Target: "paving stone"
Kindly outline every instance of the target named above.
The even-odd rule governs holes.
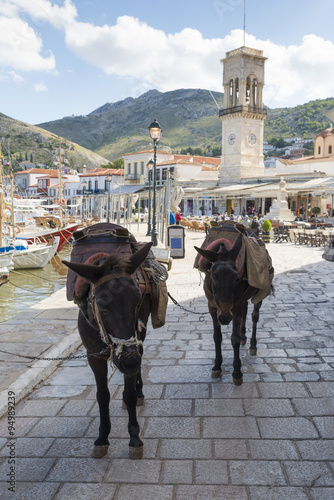
[[[203,438],[230,438],[232,437],[236,439],[243,438],[258,438],[260,437],[255,418],[251,417],[203,417]]]
[[[64,401],[50,400],[42,400],[44,401],[36,400],[23,400],[18,406],[16,412],[17,416],[26,416],[24,417],[33,416],[38,416],[42,417],[45,416],[55,416],[64,405],[65,403]]]
[[[309,441],[305,440],[296,442],[297,447],[301,455],[302,459],[307,460],[316,460],[320,461],[325,460],[334,460],[334,444],[332,440],[325,440],[321,439],[316,441],[315,440]]]
[[[211,460],[199,460],[195,461],[195,483],[203,485],[204,484],[212,485],[217,484],[228,484],[229,480],[228,478],[227,461],[217,459],[213,461]]]
[[[307,387],[310,391],[313,397],[317,398],[320,397],[333,397],[334,395],[334,385],[330,382],[320,382],[316,383],[308,382],[306,385]]]
[[[92,419],[89,417],[72,417],[74,418],[66,417],[43,417],[37,424],[29,433],[29,437],[33,436],[40,437],[77,437],[82,436],[90,423]]]
[[[86,484],[76,484],[66,483],[68,484],[63,484],[61,488],[53,500],[67,500],[71,499],[90,500],[113,500],[114,495],[116,490],[116,486],[108,484]]]
[[[232,460],[241,459],[248,459],[248,453],[247,449],[246,440],[238,439],[213,439],[214,457],[218,459]]]
[[[249,440],[249,443],[251,458],[257,460],[287,460],[298,459],[299,457],[295,444],[291,441],[287,440],[266,440],[263,439],[259,440]]]
[[[129,438],[128,427],[128,418],[126,410],[123,410],[124,414],[124,417],[112,417],[112,423],[111,430],[108,438]],[[92,422],[85,433],[85,437],[90,437],[96,439],[99,433],[100,417],[92,418]],[[140,418],[137,419],[141,430],[143,429],[144,423],[144,419]]]
[[[0,482],[1,498],[5,500],[29,500],[33,499],[40,500],[53,500],[57,491],[59,487],[59,483],[50,483],[42,482],[44,483],[28,482],[16,482],[15,493],[8,491],[8,484]]]
[[[207,382],[211,380],[211,369],[206,366],[194,366],[189,365],[185,366],[170,366],[167,371],[164,367],[152,367],[149,371],[148,375],[148,379],[152,384],[159,383],[184,383]]]
[[[329,468],[325,463],[312,461],[310,462],[292,462],[286,461],[284,464],[290,486],[306,486],[310,487],[319,486],[334,486],[334,478],[332,473]]]
[[[265,439],[303,439],[318,438],[318,432],[312,423],[305,418],[299,417],[291,417],[287,418],[258,418],[258,424],[260,429],[261,437]]]
[[[207,439],[165,439],[161,441],[161,444],[158,450],[158,458],[163,459],[205,459],[212,458],[212,445],[211,440]],[[145,445],[147,440],[145,437]]]
[[[258,461],[255,460],[251,461],[229,461],[230,475],[232,484],[239,485],[275,485],[279,486],[282,485],[286,485],[286,481],[279,462],[271,461]]]
[[[53,465],[55,460],[51,458],[37,458],[31,457],[27,458],[23,457],[16,460],[15,467],[15,474],[17,482],[29,481],[34,482],[43,482]],[[6,460],[0,467],[0,477],[4,479],[9,471],[9,465]]]
[[[172,385],[167,385],[164,397],[166,399],[185,399],[189,398],[193,399],[208,398],[209,396],[209,384],[186,384],[188,385],[180,384],[170,384]]]
[[[25,438],[24,437],[15,439],[15,453],[16,457],[43,457],[52,444],[54,440],[53,438]],[[8,447],[6,446],[0,451],[0,456],[8,456]],[[7,444],[12,441],[8,440]]]
[[[105,457],[98,460],[93,458],[60,458],[55,464],[48,476],[47,481],[82,483],[91,482],[102,482],[105,473],[110,462]]]
[[[285,380],[289,382],[296,382],[303,381],[301,382],[311,381],[315,381],[320,379],[320,375],[318,373],[314,372],[298,372],[294,373],[288,373],[284,375]]]
[[[74,416],[78,417],[81,416],[85,416],[89,413],[91,415],[90,411],[93,405],[93,401],[81,400],[71,400],[73,401],[68,401],[64,407],[60,411],[58,416]]]
[[[201,485],[194,486],[190,485],[184,486],[176,486],[175,500],[188,500],[192,499],[201,500],[247,500],[248,498],[247,492],[246,488],[242,487],[221,485],[217,486],[206,485],[200,486]]]
[[[292,407],[291,402],[287,399],[267,399],[263,400],[257,399],[247,399],[249,398],[243,400],[245,411],[245,415],[260,416],[264,417],[279,416],[290,416],[294,415],[294,411]]]
[[[228,398],[226,399],[235,398],[255,398],[259,397],[259,395],[256,384],[243,384],[238,387],[232,384],[233,383],[225,384],[220,383],[219,379],[212,379],[218,381],[212,385],[212,398]]]
[[[146,400],[145,405],[141,412],[141,416],[191,416],[192,408],[192,401],[188,399],[188,400],[175,400]]]
[[[330,415],[334,415],[334,400],[331,398],[318,398],[314,399],[310,398],[298,398],[291,400],[298,414],[302,416],[309,416]]]
[[[38,418],[34,417],[15,417],[15,433],[13,437],[22,437],[27,435],[30,430],[39,420]],[[8,428],[8,424],[6,416],[0,421],[0,434],[1,436],[10,438]]]
[[[310,491],[312,496],[312,500],[330,500],[334,498],[334,487],[329,488],[325,487],[321,487],[317,488],[312,488]]]
[[[51,386],[45,385],[39,389],[34,392],[31,396],[31,398],[44,398],[42,399],[51,398],[58,398],[56,399],[62,398],[66,399],[67,398],[80,395],[84,392],[87,386],[82,385],[76,386]],[[96,388],[95,391],[96,393]]]
[[[134,460],[114,459],[104,477],[104,482],[113,482],[129,484],[130,483],[135,483],[139,484],[143,483],[148,484],[158,484],[162,465],[161,460],[148,460],[144,459],[138,460]]]
[[[195,416],[245,416],[244,411],[242,407],[242,401],[237,399],[231,400],[222,399],[208,400],[203,399],[195,401]]]
[[[116,496],[114,500],[124,500],[128,499],[143,500],[173,500],[173,486],[166,485],[162,486],[158,485],[142,485],[121,485]]]
[[[192,438],[192,439],[200,437],[200,418],[174,417],[151,417],[147,419],[147,423],[143,433],[143,437],[158,438]]]
[[[260,487],[250,487],[250,499],[253,500],[309,500],[309,495],[300,488],[292,487],[280,487],[272,486]]]
[[[304,397],[308,397],[308,393],[302,383],[298,382],[287,382],[283,384],[277,383],[261,383],[257,384],[262,398],[289,398]]]
[[[192,460],[166,460],[163,462],[162,473],[162,483],[167,484],[192,484],[193,480],[193,464]]]
[[[329,417],[314,417],[313,420],[320,434],[323,439],[333,439],[334,437],[334,417],[327,416]]]

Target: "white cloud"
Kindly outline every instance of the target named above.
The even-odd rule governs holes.
[[[60,5],[48,0],[0,0],[0,11],[3,15],[0,19],[0,66],[17,71],[50,71],[55,69],[56,62],[52,52],[43,52],[43,47],[38,28],[49,24],[64,31],[67,46],[78,58],[100,69],[107,75],[133,79],[135,81],[133,93],[137,95],[141,89],[155,88],[165,91],[181,88],[205,88],[222,91],[222,74],[223,68],[219,61],[224,57],[226,52],[243,45],[243,30],[234,30],[223,38],[205,39],[198,30],[186,28],[177,33],[171,34],[158,30],[131,16],[120,16],[114,25],[95,26],[94,24],[79,22],[76,8],[72,0],[66,0]],[[334,96],[334,43],[311,34],[304,36],[299,45],[279,45],[267,40],[261,40],[251,35],[246,35],[246,45],[263,50],[266,57],[264,99],[265,103],[271,107],[297,105],[312,99]],[[31,21],[29,25],[26,20],[21,19],[22,15],[29,16]]]
[[[0,18],[0,66],[4,68],[10,68],[21,71],[49,71],[55,69],[55,60],[53,54],[49,53],[45,58],[40,53],[42,49],[42,40],[36,34],[32,28],[24,21],[18,18],[9,18],[2,16]]]
[[[24,79],[21,75],[18,74],[14,71],[13,70],[9,71],[0,70],[0,81],[7,82],[13,82],[18,85],[24,83],[25,80]]]
[[[47,86],[43,83],[41,82],[39,83],[35,83],[34,86],[34,90],[37,92],[47,92],[48,90]]]

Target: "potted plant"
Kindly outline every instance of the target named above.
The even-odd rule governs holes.
[[[263,242],[268,243],[270,242],[270,233],[272,226],[272,224],[269,219],[265,219],[262,224],[261,226],[262,230],[262,238]]]

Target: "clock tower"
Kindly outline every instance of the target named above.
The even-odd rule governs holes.
[[[263,57],[263,51],[243,46],[237,49],[227,52],[225,58],[221,61],[224,65],[223,79],[224,93],[224,108],[220,110],[219,115],[222,120],[222,160],[219,177],[219,185],[239,183],[241,179],[262,177],[264,173],[263,150],[263,136],[264,120],[267,113],[263,106],[264,64],[267,58]]]

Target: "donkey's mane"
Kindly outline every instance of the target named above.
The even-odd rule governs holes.
[[[104,267],[108,267],[112,268],[113,271],[122,272],[127,272],[129,269],[130,263],[130,259],[122,256],[115,253],[113,253],[103,262],[102,266]]]

